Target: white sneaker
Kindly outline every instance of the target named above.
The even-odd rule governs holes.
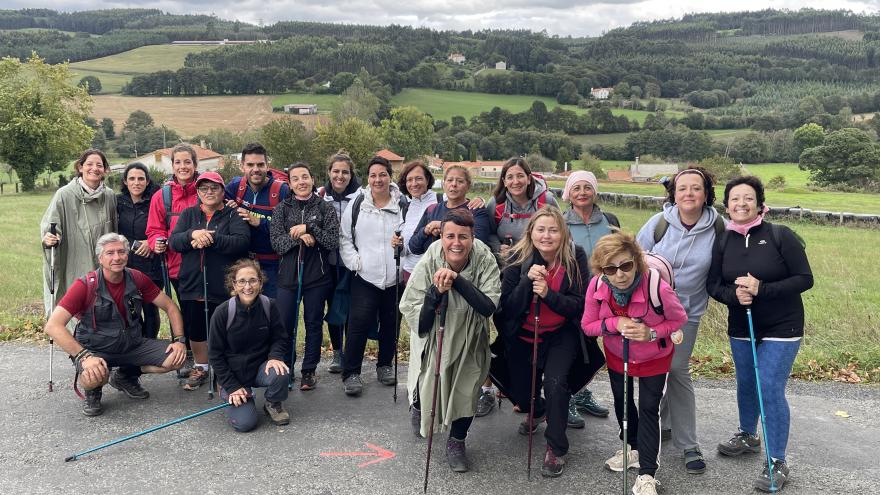
[[[616,472],[623,472],[623,450],[618,450],[615,455],[608,459],[605,463],[605,467],[610,470]],[[627,444],[628,456],[628,468],[634,468],[638,469],[640,467],[639,462],[639,455],[637,450],[632,450],[630,446]]]
[[[632,495],[657,495],[657,491],[656,488],[661,484],[652,475],[641,475],[637,477],[632,489]]]

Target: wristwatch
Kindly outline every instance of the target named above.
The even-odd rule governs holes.
[[[172,339],[172,343],[181,343],[185,345],[186,345],[186,337],[184,336],[177,336]]]
[[[657,340],[657,334],[655,330],[651,328],[649,328],[650,340],[650,342],[653,342]]]

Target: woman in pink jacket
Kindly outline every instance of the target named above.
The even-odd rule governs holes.
[[[614,233],[601,238],[595,245],[590,262],[594,275],[588,287],[582,323],[583,330],[587,336],[602,336],[613,395],[615,412],[622,432],[623,402],[623,339],[629,339],[628,422],[628,465],[624,466],[622,449],[605,462],[605,466],[612,471],[621,472],[627,468],[639,468],[639,474],[632,491],[634,495],[655,495],[657,482],[654,478],[658,466],[657,461],[660,445],[660,404],[673,355],[673,346],[669,336],[687,322],[687,315],[671,287],[654,271],[649,271],[640,247],[632,234]],[[656,311],[652,306],[648,290],[651,285],[658,288],[662,310]],[[633,376],[639,377],[639,400],[637,409],[633,395]]]

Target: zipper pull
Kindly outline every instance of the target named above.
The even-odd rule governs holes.
[[[749,240],[750,234],[746,234],[745,239],[745,248],[748,248],[749,242]]]

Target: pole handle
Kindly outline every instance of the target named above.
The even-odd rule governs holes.
[[[53,222],[49,224],[49,231],[52,235],[56,235],[57,233],[57,223]]]

